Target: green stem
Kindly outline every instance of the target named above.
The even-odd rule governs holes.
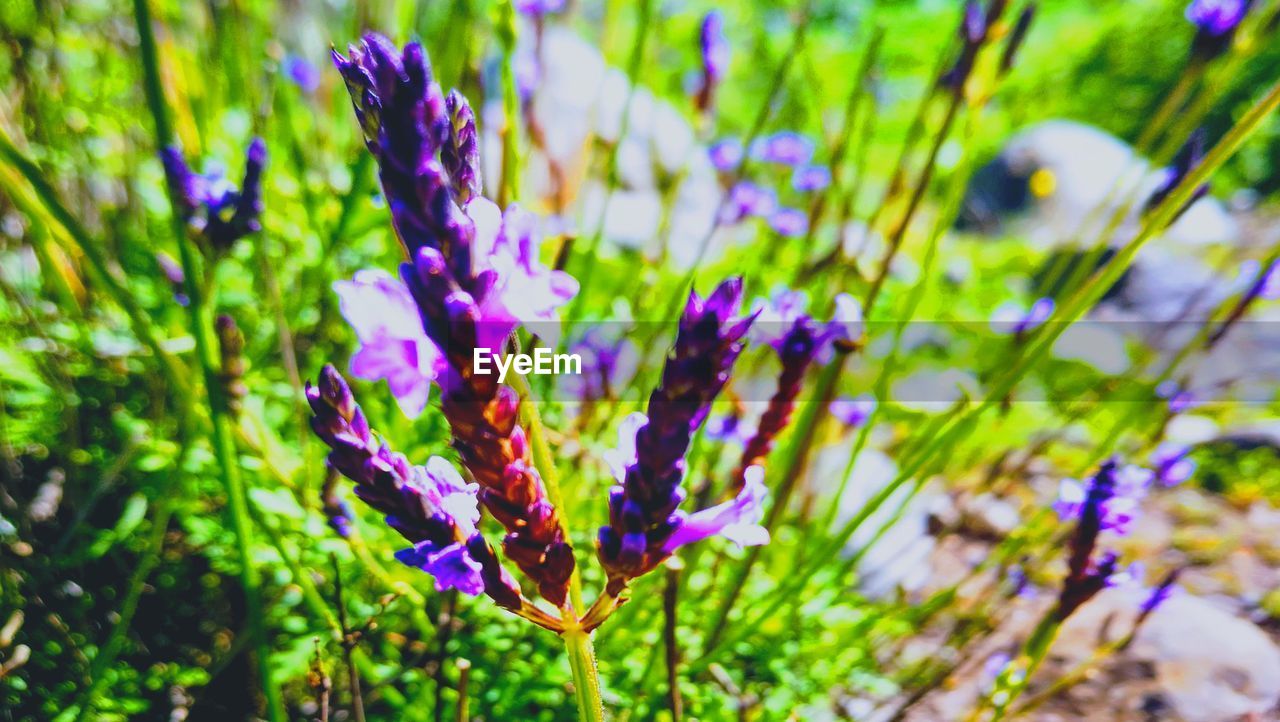
[[[580,722],[605,722],[605,716],[601,693],[601,689],[595,655],[589,634],[578,627],[564,631],[563,636],[570,663]]]
[[[246,495],[240,472],[233,422],[228,409],[220,375],[220,366],[212,337],[195,249],[174,204],[173,219],[188,298],[189,322],[202,372],[213,431],[212,443],[220,477],[226,493],[240,566],[240,579],[245,595],[248,629],[257,652],[257,668],[270,722],[283,722],[285,715],[280,695],[271,678],[270,649],[267,640],[261,596],[261,579],[252,557],[252,534]],[[154,123],[157,146],[163,148],[169,144],[172,135],[162,88],[148,0],[134,0],[135,21],[139,32],[146,95]]]

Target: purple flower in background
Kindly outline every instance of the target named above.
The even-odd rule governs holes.
[[[566,5],[566,0],[515,0],[514,5],[516,11],[524,15],[535,18],[541,18],[549,14],[557,13],[563,11]]]
[[[442,370],[443,358],[437,346],[426,336],[417,307],[404,284],[384,271],[372,269],[358,271],[352,280],[335,282],[334,289],[339,296],[341,313],[357,334],[361,345],[351,359],[351,373],[359,378],[372,381],[385,379],[401,410],[411,419],[420,415],[429,398],[431,384]]]
[[[727,138],[713,143],[708,150],[709,157],[713,166],[721,172],[728,172],[736,169],[743,159],[743,149],[741,141],[735,138]]]
[[[876,409],[877,401],[872,395],[862,395],[854,398],[843,397],[831,401],[828,408],[831,414],[842,423],[850,427],[859,427],[869,418]]]
[[[1065,484],[1063,490],[1068,498],[1060,500],[1077,520],[1076,528],[1069,541],[1068,556],[1068,573],[1062,587],[1054,614],[1059,621],[1064,620],[1104,588],[1118,569],[1118,556],[1110,551],[1095,558],[1100,532],[1113,528],[1116,521],[1108,507],[1116,500],[1119,489],[1132,493],[1139,476],[1136,472],[1120,470],[1117,461],[1109,460],[1088,480],[1087,486],[1079,490]]]
[[[239,189],[229,181],[220,169],[204,174],[194,173],[187,164],[179,150],[173,147],[162,148],[160,154],[171,196],[178,207],[183,219],[201,241],[201,247],[215,254],[226,253],[238,239],[261,230],[260,216],[262,211],[262,174],[266,159],[266,147],[262,139],[254,138],[247,149],[244,177]]]
[[[712,507],[689,514],[666,542],[664,549],[669,554],[681,546],[717,535],[722,536],[740,547],[765,545],[770,541],[769,531],[760,524],[764,515],[763,504],[768,495],[764,482],[764,469],[759,466],[751,466],[745,471],[743,487],[733,499]]]
[[[724,23],[722,14],[717,10],[712,10],[706,14],[702,22],[699,35],[702,69],[702,76],[695,100],[698,111],[707,112],[712,106],[716,89],[724,77],[729,63],[731,50],[724,33]]]
[[[1193,132],[1175,157],[1171,166],[1162,172],[1160,181],[1146,202],[1145,209],[1149,211],[1164,201],[1203,160],[1206,135],[1202,127]],[[1181,216],[1190,206],[1209,192],[1209,186],[1206,182],[1198,187],[1178,211],[1174,218]]]
[[[865,322],[861,302],[848,293],[839,293],[834,300],[834,309],[831,320],[827,326],[827,337],[830,341],[850,344],[854,344],[861,340],[865,332]]]
[[[1185,13],[1186,19],[1196,27],[1196,34],[1192,44],[1192,56],[1204,61],[1211,60],[1224,52],[1229,46],[1238,28],[1250,9],[1253,0],[1192,0],[1187,7]]]
[[[1155,390],[1156,395],[1167,400],[1169,411],[1174,414],[1179,414],[1197,405],[1198,401],[1191,391],[1182,387],[1177,381],[1170,379],[1159,384]]]
[[[795,190],[802,192],[818,191],[827,188],[832,180],[830,171],[826,166],[816,165],[799,166],[792,175],[792,185]]]
[[[172,289],[174,300],[181,306],[186,307],[189,303],[189,298],[186,294],[185,287],[186,276],[180,264],[170,256],[162,251],[155,252],[155,258],[159,267]]]
[[[570,348],[571,352],[579,355],[582,359],[581,373],[564,376],[561,382],[563,388],[569,396],[585,401],[591,401],[614,397],[621,388],[634,377],[638,364],[638,355],[634,344],[629,340],[607,332],[599,326],[593,326]]]
[[[1153,613],[1166,601],[1171,597],[1176,588],[1176,583],[1182,572],[1182,567],[1172,569],[1152,591],[1140,607],[1140,624],[1141,620]]]
[[[751,154],[756,160],[794,166],[806,165],[813,158],[815,148],[813,141],[801,134],[791,131],[781,131],[755,140],[751,146]]]
[[[796,208],[782,207],[769,216],[768,221],[771,228],[780,235],[787,237],[797,237],[803,235],[808,229],[808,218],[804,212]]]
[[[1080,519],[1089,514],[1097,514],[1101,530],[1112,531],[1120,535],[1126,535],[1137,514],[1141,500],[1146,496],[1155,475],[1150,471],[1133,465],[1120,466],[1110,461],[1096,475],[1085,483],[1072,479],[1063,479],[1060,483],[1058,496],[1052,506],[1062,520]],[[1106,489],[1105,498],[1095,498],[1092,491],[1100,487]],[[1097,509],[1090,509],[1089,503],[1096,503]]]
[[[1007,670],[1013,658],[1007,653],[1002,651],[991,654],[984,663],[980,675],[981,685],[984,690],[991,690],[1000,676]]]
[[[742,299],[742,279],[729,279],[705,299],[692,292],[680,320],[675,345],[667,357],[658,387],[650,395],[647,416],[631,415],[620,433],[620,448],[607,459],[620,483],[610,491],[609,524],[599,529],[597,554],[608,575],[607,593],[617,597],[631,579],[650,571],[670,555],[668,544],[686,518],[675,512],[686,495],[682,487],[686,454],[694,431],[705,419],[712,403],[728,380],[754,316],[738,317]]]
[[[1184,482],[1191,477],[1197,467],[1197,462],[1188,458],[1190,450],[1187,446],[1166,442],[1159,445],[1153,452],[1150,458],[1151,465],[1154,470],[1156,480],[1163,486],[1168,487],[1175,486]]]
[[[320,74],[316,66],[300,56],[289,54],[283,59],[283,67],[286,77],[305,93],[312,94],[318,89],[320,82]]]
[[[1044,323],[1053,313],[1055,304],[1053,300],[1047,297],[1036,300],[1029,309],[1025,309],[1019,304],[1015,302],[1010,302],[1001,306],[994,311],[990,321],[992,329],[999,333],[1020,336]]]
[[[806,316],[809,300],[807,292],[792,289],[780,285],[773,288],[768,299],[757,298],[753,305],[757,321],[752,325],[751,338],[753,342],[772,345],[776,351],[781,351],[784,340],[795,323]]]
[[[704,428],[704,433],[707,438],[724,443],[745,444],[756,432],[756,426],[742,417],[740,411],[709,418]]]
[[[1280,259],[1272,263],[1267,272],[1258,285],[1259,286],[1258,297],[1267,300],[1280,300]]]
[[[734,223],[753,216],[766,218],[772,215],[777,208],[777,198],[773,191],[747,181],[743,181],[736,184],[730,191],[722,210],[721,221],[727,223]]]

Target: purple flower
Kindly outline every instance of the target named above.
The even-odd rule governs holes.
[[[740,140],[736,138],[727,138],[713,143],[708,150],[709,157],[713,166],[721,172],[729,172],[737,168],[743,158],[743,148]]]
[[[1047,297],[1036,300],[1028,310],[1015,302],[1009,302],[996,309],[991,318],[991,327],[998,333],[1015,335],[1020,336],[1040,325],[1052,315],[1055,305],[1053,300]]]
[[[1267,300],[1280,300],[1280,259],[1272,263],[1266,274],[1259,283],[1258,297]]]
[[[735,412],[709,418],[704,428],[704,433],[707,438],[724,443],[745,444],[756,432],[756,426],[744,419],[740,412]]]
[[[704,113],[712,107],[716,89],[726,73],[730,58],[731,49],[724,35],[724,24],[722,15],[717,9],[706,14],[701,25],[699,36],[702,66],[702,76],[695,100],[697,108]]]
[[[755,140],[752,144],[751,151],[752,157],[763,162],[770,162],[793,166],[798,166],[809,163],[814,153],[814,146],[813,141],[801,134],[790,131],[781,131]]]
[[[582,358],[581,373],[565,376],[562,381],[562,387],[572,397],[585,401],[592,401],[613,397],[636,373],[638,362],[638,355],[634,344],[628,338],[619,338],[597,326],[589,329],[571,348],[571,352],[576,353]]]
[[[286,77],[305,93],[312,94],[318,89],[320,82],[320,75],[316,66],[300,56],[289,54],[283,59],[283,67]]]
[[[802,192],[808,192],[821,190],[827,188],[831,182],[831,172],[826,166],[816,165],[799,166],[792,175],[792,185],[795,190]]]
[[[307,384],[306,396],[313,413],[311,424],[316,434],[332,448],[326,460],[330,468],[355,482],[356,497],[385,515],[387,523],[414,545],[396,554],[398,560],[434,575],[438,589],[456,588],[470,596],[485,592],[509,609],[520,606],[520,589],[496,564],[496,559],[475,559],[467,547],[478,535],[476,525],[479,519],[476,484],[467,484],[448,460],[433,456],[425,466],[412,466],[405,457],[375,440],[366,419],[344,380],[332,366],[324,367],[317,385]],[[322,492],[329,498],[333,493],[331,489]]]
[[[240,238],[261,230],[260,216],[262,211],[262,173],[266,160],[266,148],[261,138],[254,138],[247,151],[244,177],[239,189],[227,179],[219,168],[203,175],[193,172],[187,164],[179,150],[173,147],[162,148],[160,153],[171,195],[184,220],[202,242],[202,247],[215,254],[225,253]]]
[[[474,597],[484,590],[480,563],[472,559],[466,548],[466,541],[477,532],[476,525],[480,517],[477,499],[478,484],[467,484],[450,462],[441,457],[432,456],[425,467],[413,467],[408,484],[424,507],[434,509],[436,514],[451,520],[456,529],[456,540],[448,544],[423,539],[410,548],[396,553],[396,558],[406,565],[422,569],[435,577],[438,592],[454,587]]]
[[[752,329],[752,340],[757,343],[768,344],[781,353],[785,346],[785,340],[798,322],[811,323],[806,311],[809,301],[807,293],[790,289],[784,286],[776,286],[768,299],[757,298],[753,306],[757,320]],[[841,293],[834,298],[835,308],[831,321],[814,330],[815,343],[814,356],[820,362],[824,362],[829,356],[830,345],[834,342],[854,343],[861,337],[863,332],[863,320],[860,303],[847,293]]]
[[[550,14],[557,13],[563,11],[566,5],[566,0],[515,0],[514,5],[516,11],[524,15],[535,18],[540,18]]]
[[[470,122],[459,97],[448,102],[434,79],[424,48],[413,42],[401,51],[381,35],[368,34],[344,56],[334,52],[334,61],[344,78],[368,148],[378,162],[380,178],[395,229],[409,259],[399,269],[426,334],[443,356],[437,377],[441,390],[441,410],[451,429],[453,446],[480,489],[479,501],[507,531],[502,549],[537,585],[540,594],[555,607],[564,605],[575,556],[531,456],[530,444],[518,418],[519,394],[492,374],[474,373],[475,351],[500,349],[520,321],[554,319],[554,310],[576,291],[576,283],[565,275],[547,270],[539,261],[534,219],[514,208],[503,216],[493,204],[478,197],[461,200],[479,186],[468,177]],[[476,562],[496,556],[480,536],[465,541]],[[500,574],[486,566],[486,584],[503,582]]]
[[[190,303],[185,290],[185,284],[186,276],[180,264],[170,256],[162,251],[155,252],[155,258],[159,267],[172,289],[174,300],[181,306],[185,307]]]
[[[474,198],[467,206],[466,213],[475,220],[476,230],[474,267],[479,272],[494,271],[493,284],[479,307],[491,322],[509,323],[510,327],[502,338],[519,323],[558,322],[557,310],[576,295],[579,283],[567,273],[546,267],[539,259],[539,249],[542,239],[537,227],[537,218],[512,203],[501,216],[501,224],[494,230],[492,220],[497,213],[497,207],[485,198]]]
[[[1183,445],[1166,442],[1159,445],[1153,452],[1150,458],[1151,465],[1154,470],[1156,480],[1163,486],[1171,487],[1182,483],[1191,477],[1197,467],[1197,463],[1187,457],[1191,449]]]
[[[1253,0],[1192,0],[1187,7],[1185,13],[1186,19],[1196,27],[1196,34],[1192,44],[1192,56],[1203,61],[1208,61],[1222,54],[1230,45],[1239,26],[1250,9]]]
[[[677,510],[669,522],[677,527],[663,546],[664,553],[670,554],[678,547],[720,534],[741,547],[768,544],[769,534],[759,523],[763,517],[762,503],[768,494],[763,482],[764,472],[762,467],[752,465],[744,475],[745,485],[733,500],[687,515]],[[636,436],[648,423],[648,417],[644,413],[636,412],[627,416],[619,426],[619,446],[603,453],[617,484],[624,484],[630,467],[638,463]],[[618,494],[622,489],[615,487]]]
[[[1160,181],[1146,202],[1145,209],[1149,211],[1163,202],[1204,159],[1205,132],[1202,127],[1193,132],[1173,160],[1173,165],[1163,171]],[[1175,216],[1175,220],[1193,204],[1208,193],[1210,187],[1206,182],[1197,188]]]
[[[1171,597],[1176,588],[1176,583],[1182,572],[1182,567],[1172,569],[1152,591],[1140,606],[1140,618],[1145,618],[1155,611],[1166,601]]]
[[[939,80],[939,85],[957,94],[962,92],[967,81],[972,72],[979,49],[987,39],[988,19],[980,3],[976,0],[967,0],[963,11],[958,33],[962,42],[962,47],[955,63]]]
[[[334,289],[339,296],[341,313],[356,333],[361,345],[351,359],[351,373],[359,378],[372,381],[385,379],[401,410],[410,418],[416,418],[424,409],[430,394],[430,386],[442,370],[443,357],[435,343],[426,336],[417,307],[404,284],[384,271],[373,269],[358,271],[352,280],[335,282]]]
[[[764,482],[764,469],[759,466],[751,466],[744,472],[744,485],[734,499],[693,513],[684,518],[664,546],[664,551],[670,553],[681,546],[717,535],[722,536],[740,547],[765,545],[770,541],[769,531],[760,524],[764,515],[763,504],[768,495]]]
[[[1167,400],[1169,411],[1174,414],[1181,413],[1197,405],[1198,401],[1191,391],[1182,387],[1177,381],[1170,379],[1159,384],[1155,390],[1156,395]]]
[[[717,82],[723,79],[729,63],[731,49],[724,34],[724,23],[722,14],[717,10],[712,10],[705,15],[701,25],[700,34],[700,43],[704,73],[710,81]]]
[[[1100,523],[1100,530],[1109,530],[1121,535],[1127,534],[1137,514],[1141,500],[1146,496],[1154,477],[1151,471],[1132,465],[1119,466],[1114,464],[1104,467],[1106,478],[1101,481],[1096,476],[1087,483],[1082,483],[1074,479],[1063,479],[1060,483],[1058,496],[1052,506],[1062,520],[1080,519],[1087,513],[1097,513]],[[1106,498],[1097,501],[1097,510],[1089,510],[1091,489],[1097,488],[1100,483],[1107,489]]]
[[[781,236],[790,237],[797,237],[803,235],[808,229],[808,218],[804,212],[794,208],[784,207],[778,209],[770,215],[768,221],[771,228]]]
[[[980,675],[981,685],[984,690],[991,690],[1001,675],[1009,668],[1012,658],[1008,653],[1002,651],[991,654],[984,663]]]
[[[651,570],[670,555],[668,544],[687,518],[675,512],[686,495],[681,486],[685,469],[685,459],[693,432],[705,420],[713,400],[727,382],[754,316],[738,317],[742,296],[742,279],[726,280],[705,300],[692,291],[680,320],[676,341],[664,365],[660,382],[649,398],[648,415],[630,415],[620,432],[620,446],[606,458],[620,483],[610,491],[609,524],[599,530],[597,554],[608,575],[608,593],[617,597],[631,579]]]
[[[725,223],[735,223],[751,216],[766,218],[771,216],[778,207],[776,196],[772,190],[768,189],[747,181],[743,181],[736,184],[730,191],[721,214],[721,221]]]
[[[831,401],[828,408],[832,415],[847,426],[855,428],[862,425],[873,413],[877,405],[875,397],[868,395],[862,395],[855,398],[844,397]]]

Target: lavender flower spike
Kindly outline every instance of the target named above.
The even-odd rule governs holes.
[[[425,467],[413,466],[403,456],[376,442],[365,418],[342,377],[332,366],[325,366],[316,385],[307,384],[306,396],[313,413],[311,421],[314,432],[332,448],[327,459],[329,466],[356,483],[355,493],[364,503],[385,514],[387,523],[414,545],[396,555],[401,562],[420,568],[435,577],[438,590],[453,588],[474,596],[483,591],[507,609],[521,608],[520,589],[502,569],[484,568],[497,560],[477,560],[468,550],[480,516],[476,501],[477,485],[465,483],[454,467],[441,457],[433,457]]]
[[[646,419],[633,418],[634,455],[625,452],[615,459],[620,481],[610,494],[610,524],[600,529],[596,550],[608,576],[608,593],[619,595],[629,580],[648,572],[671,555],[671,542],[687,519],[676,511],[686,495],[680,486],[684,475],[684,459],[694,430],[704,421],[712,402],[728,380],[732,367],[743,347],[743,340],[755,316],[738,317],[742,299],[742,281],[736,278],[724,282],[705,300],[692,292],[682,317],[674,347],[666,361],[659,386],[651,393]]]
[[[1118,464],[1112,460],[1104,463],[1093,477],[1080,505],[1079,521],[1069,542],[1068,573],[1062,587],[1054,614],[1059,621],[1065,620],[1077,609],[1107,586],[1108,582],[1117,569],[1118,557],[1113,553],[1107,552],[1095,560],[1094,555],[1100,534],[1106,527],[1105,517],[1107,504],[1116,496]]]
[[[459,98],[451,110],[433,76],[423,47],[411,42],[402,52],[383,37],[371,33],[345,57],[335,52],[334,61],[343,75],[368,147],[378,162],[381,182],[396,230],[410,258],[399,269],[427,336],[443,354],[437,379],[441,389],[441,407],[464,465],[480,487],[479,500],[507,530],[503,545],[506,555],[537,583],[540,594],[558,608],[564,605],[574,564],[573,554],[531,455],[528,439],[518,420],[519,394],[490,375],[474,373],[474,354],[477,349],[499,350],[520,321],[553,319],[555,309],[577,291],[575,281],[539,265],[533,227],[516,209],[503,216],[493,204],[477,196],[461,199],[479,187],[468,179],[467,124]],[[467,545],[474,556],[485,549],[479,543]]]
[[[1192,44],[1192,57],[1202,62],[1213,59],[1225,52],[1230,45],[1239,26],[1249,11],[1253,0],[1192,0],[1186,8],[1185,16],[1196,28],[1197,32]]]
[[[700,30],[700,44],[702,64],[702,77],[695,100],[698,110],[705,113],[712,108],[716,89],[726,73],[730,57],[730,47],[724,35],[724,23],[722,14],[717,10],[711,10],[703,19]]]
[[[266,147],[261,138],[254,138],[248,147],[243,181],[238,189],[219,171],[203,174],[193,172],[178,149],[170,146],[161,149],[160,154],[171,195],[185,222],[201,242],[201,248],[215,255],[225,253],[238,240],[261,229],[260,216],[263,209],[262,198],[262,174],[266,159]]]

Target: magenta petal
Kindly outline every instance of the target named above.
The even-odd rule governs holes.
[[[438,549],[429,542],[421,542],[413,547],[399,551],[395,555],[398,560],[407,565],[421,569],[434,577],[437,591],[443,591],[453,588],[471,596],[479,595],[484,589],[481,564],[471,558],[463,543],[455,543]]]
[[[763,481],[764,473],[761,466],[751,466],[744,473],[744,487],[734,499],[689,515],[663,547],[669,553],[681,546],[716,535],[723,536],[741,547],[767,544],[770,538],[769,531],[759,524],[764,514],[763,503],[768,493]]]

